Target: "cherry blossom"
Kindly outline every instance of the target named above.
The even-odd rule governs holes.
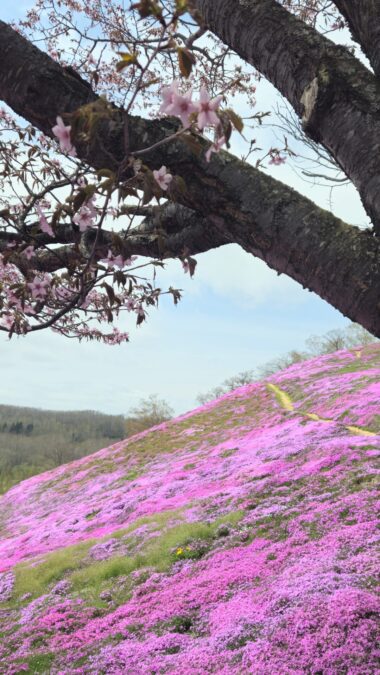
[[[50,278],[46,275],[41,278],[35,276],[33,282],[28,283],[28,287],[34,299],[43,301],[46,298],[50,284]]]
[[[153,170],[153,174],[154,178],[162,190],[165,191],[167,190],[173,178],[173,176],[168,172],[167,171],[166,166],[163,165],[159,170]]]
[[[63,152],[67,152],[69,154],[74,157],[76,156],[76,148],[72,145],[70,133],[71,131],[71,125],[65,125],[61,117],[58,115],[56,119],[57,123],[52,129],[53,134],[59,139],[60,144],[60,148]]]
[[[28,260],[30,260],[35,256],[34,247],[31,245],[24,249],[23,254]]]
[[[173,104],[173,99],[174,95],[179,95],[178,88],[178,81],[174,80],[168,87],[163,87],[161,94],[163,101],[159,109],[159,113],[166,113],[167,108]]]
[[[180,118],[183,125],[186,129],[190,124],[190,118],[191,114],[197,112],[197,107],[191,99],[192,93],[192,89],[190,89],[184,94],[178,94],[176,82],[172,83],[171,88],[165,88],[162,95],[164,100],[160,108],[160,112],[170,115],[176,116]]]
[[[197,107],[198,109],[197,123],[200,130],[202,130],[208,126],[217,126],[219,123],[219,119],[215,112],[218,108],[223,97],[222,96],[218,96],[213,99],[210,99],[207,89],[203,86],[200,91],[200,99]]]
[[[9,314],[5,314],[1,316],[0,320],[0,324],[1,326],[10,330],[12,327],[14,323],[14,317]]]
[[[270,165],[280,165],[286,162],[286,158],[281,156],[278,154],[273,154],[269,162]]]
[[[125,263],[123,256],[121,255],[114,256],[114,255],[110,249],[108,252],[107,258],[104,261],[108,264],[108,268],[112,268],[115,266],[120,267],[118,268],[123,268]]]
[[[54,288],[54,295],[56,299],[62,302],[62,301],[66,301],[72,299],[74,293],[74,289],[71,289],[62,285],[58,287]]]
[[[87,204],[83,205],[75,215],[74,214],[73,221],[74,223],[79,226],[80,231],[83,232],[94,225],[94,209],[90,207],[87,202]]]
[[[44,214],[40,205],[36,203],[35,208],[39,217],[40,229],[45,233],[53,237],[54,233]]]

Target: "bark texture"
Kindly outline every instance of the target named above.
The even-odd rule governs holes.
[[[174,203],[168,212],[151,216],[135,235],[134,252],[158,257],[175,256],[182,252],[196,253],[227,243],[238,243],[247,251],[260,258],[279,273],[285,273],[326,300],[347,316],[380,337],[380,240],[365,232],[344,223],[286,186],[227,153],[216,154],[208,164],[203,156],[208,143],[198,136],[193,139],[202,152],[194,152],[185,139],[180,137],[169,143],[160,145],[143,157],[152,170],[164,164],[185,180],[186,190],[176,190],[172,195]],[[111,115],[107,114],[87,83],[67,72],[10,28],[0,22],[0,97],[28,121],[49,135],[57,114],[73,113],[73,117],[68,116],[75,128],[74,140],[79,156],[97,168],[108,168],[120,172],[125,156],[125,125],[128,125],[132,153],[163,140],[177,128],[177,122],[170,119],[149,121],[138,117],[129,117],[121,110],[114,108]],[[95,106],[99,116],[95,131],[89,137],[84,134],[86,117],[80,107],[87,105]]]
[[[199,214],[181,205],[168,202],[163,207],[152,207],[140,226],[127,233],[118,231],[120,251],[125,259],[137,255],[163,260],[188,255],[196,255],[229,243],[227,234],[210,229],[208,221]],[[9,241],[23,242],[22,236],[0,232],[0,253],[5,253],[9,261],[17,266],[24,275],[31,269],[53,273],[63,268],[85,263],[92,252],[96,236],[97,241],[93,259],[97,261],[107,258],[108,251],[114,243],[114,233],[103,229],[98,233],[93,229],[87,230],[82,234],[67,224],[56,227],[54,241],[63,245],[54,249],[45,250],[45,246],[51,242],[51,236],[44,234],[34,235],[35,256],[29,261],[22,255],[13,254],[7,247]]]
[[[336,45],[287,11],[274,0],[194,0],[208,28],[245,60],[253,65],[270,80],[289,101],[302,121],[306,133],[325,147],[358,189],[364,206],[377,231],[380,235],[380,86],[373,74],[345,48]]]
[[[378,0],[333,0],[336,6],[346,20],[350,29],[353,38],[361,47],[368,58],[377,77],[380,77],[380,4]]]

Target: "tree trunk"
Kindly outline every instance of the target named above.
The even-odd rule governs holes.
[[[369,60],[376,76],[380,78],[380,4],[378,0],[333,0],[336,6],[346,20],[350,29],[352,37],[358,43]]]
[[[380,235],[380,86],[375,77],[348,50],[333,43],[290,13],[274,0],[195,0],[196,5],[209,29],[246,61],[262,72],[289,101],[302,121],[307,134],[325,147],[358,189],[364,206],[376,230]]]
[[[160,145],[144,156],[144,162],[153,169],[164,164],[185,180],[186,189],[177,191],[170,197],[179,204],[193,210],[193,214],[180,208],[175,216],[171,214],[169,234],[172,238],[176,233],[174,255],[178,255],[183,229],[183,245],[191,253],[228,243],[238,243],[247,251],[260,258],[279,273],[285,273],[326,300],[344,314],[380,338],[380,240],[373,237],[370,233],[344,223],[288,187],[229,154],[223,152],[207,163],[204,156],[208,143],[198,136],[192,136],[201,151],[196,153],[182,137]],[[72,112],[97,99],[87,83],[68,72],[6,25],[0,22],[0,97],[28,121],[49,135],[57,115]],[[177,129],[177,122],[171,118],[152,121],[126,115],[122,110],[114,108],[112,116],[100,114],[99,123],[93,136],[87,140],[80,139],[81,110],[74,115],[78,136],[74,140],[79,156],[96,168],[109,168],[117,172],[124,158],[125,124],[129,127],[130,153],[151,146]],[[170,255],[170,238],[166,243],[166,251],[158,250],[157,237],[154,233],[151,241],[152,255]]]

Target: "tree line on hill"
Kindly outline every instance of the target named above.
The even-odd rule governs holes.
[[[4,492],[17,483],[24,479],[93,453],[100,449],[150,427],[172,417],[174,412],[167,403],[153,395],[141,401],[126,417],[122,415],[109,415],[92,411],[69,411],[61,412],[6,405],[0,405],[0,493]]]
[[[197,399],[200,404],[204,404],[229,392],[239,387],[267,377],[292,365],[317,356],[337,351],[341,349],[349,349],[379,341],[373,335],[357,324],[351,323],[345,328],[332,330],[323,335],[313,335],[306,340],[306,349],[302,351],[292,350],[279,357],[269,361],[255,369],[243,371],[223,381],[221,385],[217,386],[205,393],[198,395]]]

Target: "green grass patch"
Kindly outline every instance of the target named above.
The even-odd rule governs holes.
[[[339,375],[344,373],[357,372],[365,371],[373,369],[374,365],[370,363],[366,364],[365,365],[362,361],[358,359],[358,360],[351,363],[346,366],[342,367],[340,366],[338,370]]]
[[[361,490],[378,486],[380,482],[378,474],[369,474],[371,473],[359,475],[351,473],[349,474],[348,491],[351,492],[357,492]]]
[[[121,529],[101,538],[95,539],[89,539],[81,543],[66,547],[46,555],[41,562],[36,564],[36,560],[33,561],[33,566],[28,562],[17,564],[14,569],[15,577],[15,583],[11,605],[24,594],[31,593],[33,597],[37,597],[45,593],[49,586],[83,566],[89,550],[95,544],[104,542],[111,538],[120,538],[129,534],[144,524],[151,524],[153,530],[165,527],[169,521],[180,517],[182,509],[176,509],[145,517],[139,518],[126,528]]]
[[[37,597],[43,594],[51,583],[57,582],[70,572],[76,569],[82,562],[86,556],[89,550],[96,542],[95,538],[81,543],[61,549],[53,553],[47,555],[41,563],[32,566],[28,563],[21,563],[15,566],[14,570],[15,574],[15,584],[13,594],[13,599],[18,598],[27,593],[31,593],[33,597]]]
[[[67,547],[46,555],[41,562],[34,560],[32,565],[26,562],[15,565],[15,584],[12,599],[7,605],[12,607],[23,594],[31,593],[33,598],[45,594],[49,587],[63,578],[69,576],[76,590],[95,601],[97,599],[97,606],[102,607],[107,606],[98,597],[100,591],[106,587],[108,581],[143,567],[153,567],[159,571],[164,571],[170,568],[173,561],[173,555],[171,551],[174,547],[186,546],[191,540],[196,539],[207,541],[212,539],[218,526],[227,522],[234,526],[244,516],[243,511],[232,512],[210,523],[178,523],[159,536],[147,541],[143,551],[135,556],[116,556],[105,561],[93,562],[88,559],[88,552],[91,547],[112,538],[121,538],[133,533],[136,529],[146,524],[151,526],[151,531],[165,529],[173,521],[183,518],[183,509],[175,509],[137,519],[129,526],[98,539],[90,539],[75,545]],[[125,588],[126,594],[130,593],[130,588]]]
[[[303,528],[306,532],[307,533],[310,540],[318,540],[322,538],[323,536],[323,532],[321,529],[320,524],[318,520],[313,521],[301,522],[301,524]]]
[[[87,514],[86,514],[85,518],[88,520],[90,520],[96,517],[100,511],[102,509],[96,509],[91,512]]]
[[[267,538],[273,541],[279,541],[287,539],[289,535],[287,528],[287,522],[299,515],[295,512],[283,514],[277,514],[273,516],[267,516],[260,518],[253,524],[255,537],[260,537]]]
[[[143,516],[137,519],[129,526],[116,531],[109,535],[109,537],[116,538],[120,538],[131,533],[135,530],[144,525],[151,525],[151,529],[152,531],[166,527],[171,520],[184,519],[183,508],[178,508],[147,516]],[[106,538],[99,540],[103,542]]]
[[[54,660],[55,655],[51,653],[47,653],[43,654],[37,654],[26,658],[26,663],[28,664],[29,670],[26,672],[31,674],[40,673],[48,674],[51,670],[51,666]],[[19,672],[25,673],[24,670]]]
[[[74,588],[79,592],[84,590],[88,594],[98,590],[104,587],[104,583],[121,576],[126,576],[135,570],[147,567],[151,567],[160,572],[168,571],[176,558],[172,551],[179,548],[184,548],[194,540],[207,542],[211,543],[219,526],[224,523],[236,524],[244,515],[243,511],[236,511],[217,519],[211,523],[196,522],[192,523],[181,523],[169,529],[153,540],[147,542],[141,552],[134,556],[117,556],[108,560],[100,561],[73,572],[70,578]]]
[[[223,458],[227,458],[235,454],[239,449],[238,447],[234,447],[236,448],[227,449],[221,452],[220,455]]]

